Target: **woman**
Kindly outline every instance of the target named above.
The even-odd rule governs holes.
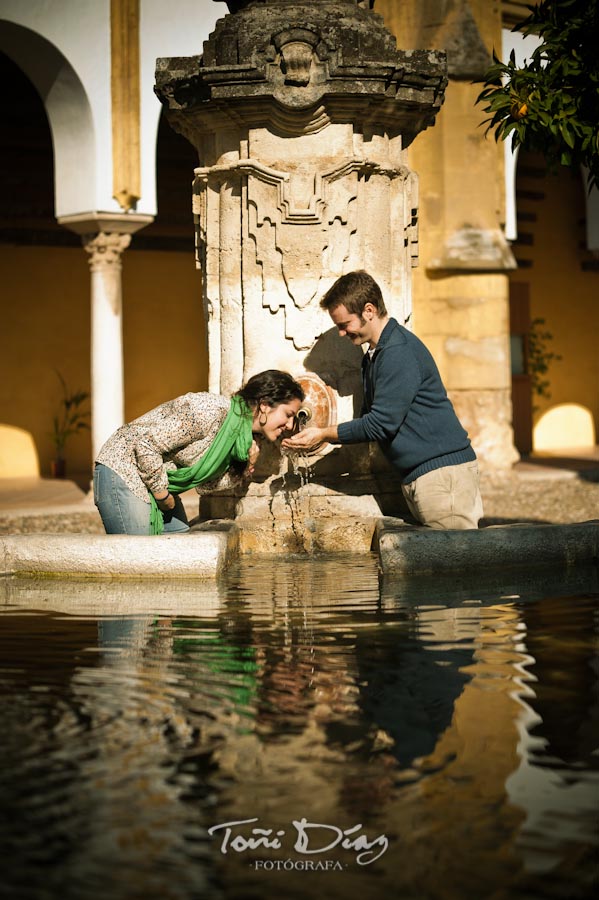
[[[190,529],[179,493],[193,487],[200,493],[231,488],[250,478],[259,452],[257,438],[274,442],[285,432],[290,432],[304,396],[303,388],[288,373],[270,369],[252,377],[231,399],[208,393],[189,393],[165,403],[118,429],[102,447],[97,457],[94,470],[94,498],[107,534],[140,534],[183,533]]]

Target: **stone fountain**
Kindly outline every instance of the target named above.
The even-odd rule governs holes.
[[[360,350],[338,336],[318,299],[343,272],[366,268],[380,283],[390,311],[403,324],[411,311],[411,269],[417,260],[417,176],[407,166],[406,149],[420,131],[433,124],[446,84],[444,53],[424,50],[400,50],[370,1],[322,0],[318,3],[293,0],[239,0],[228,3],[230,13],[218,21],[200,56],[157,60],[156,90],[172,126],[196,147],[200,163],[193,182],[193,207],[196,230],[197,263],[203,274],[203,299],[208,332],[209,390],[229,395],[251,375],[266,368],[284,368],[300,380],[306,391],[304,418],[321,425],[354,417],[360,410]],[[397,511],[400,489],[376,447],[356,445],[324,448],[308,460],[288,459],[275,448],[263,452],[254,482],[244,496],[217,495],[201,500],[202,518],[234,518],[239,528],[242,551],[327,550],[362,552],[369,550],[376,521],[384,513]]]

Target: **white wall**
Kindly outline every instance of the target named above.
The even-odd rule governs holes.
[[[56,216],[91,210],[117,211],[119,207],[112,198],[112,166],[110,100],[110,61],[109,0],[26,0],[0,0],[0,48],[17,63],[34,83],[46,106],[54,143]]]
[[[92,212],[118,213],[123,211],[112,197],[112,143],[110,43],[110,0],[0,0],[0,49],[15,61],[35,85],[46,106],[54,143],[56,217]],[[156,57],[200,55],[217,19],[228,13],[226,5],[208,0],[174,0],[166,6],[162,0],[140,0],[141,110],[141,173],[142,195],[135,212],[152,215],[156,214],[156,184],[155,161],[157,127],[160,114],[160,104],[153,91]]]

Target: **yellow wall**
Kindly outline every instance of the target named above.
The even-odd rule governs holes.
[[[537,156],[521,153],[518,162],[517,184],[519,220],[519,239],[513,247],[520,266],[511,276],[512,280],[530,285],[531,319],[544,318],[544,328],[554,336],[547,348],[562,356],[561,360],[551,362],[548,374],[551,395],[549,399],[533,396],[535,424],[547,410],[564,403],[580,404],[591,412],[595,425],[595,434],[599,433],[599,270],[583,271],[582,262],[593,263],[593,257],[585,248],[585,206],[584,189],[580,177],[563,168],[554,173],[546,173],[543,161]],[[564,432],[562,447],[576,446],[573,434]]]
[[[41,475],[49,475],[49,460],[54,456],[50,435],[53,414],[61,396],[61,387],[53,369],[61,371],[72,390],[89,390],[89,342],[90,322],[89,297],[89,267],[83,250],[67,248],[23,247],[0,245],[0,268],[3,298],[2,307],[3,378],[0,384],[0,422],[25,429],[32,434],[39,455]],[[72,439],[67,451],[78,471],[83,471],[91,455],[90,434],[84,432]]]
[[[61,389],[53,370],[58,368],[72,390],[90,390],[90,276],[86,252],[77,248],[21,247],[0,245],[0,268],[2,288],[2,348],[4,377],[0,385],[0,422],[31,432],[39,457],[42,476],[48,477],[53,448],[50,433],[54,411],[60,401]],[[124,335],[126,419],[131,419],[163,401],[190,390],[202,390],[207,388],[207,358],[201,300],[201,276],[194,266],[193,253],[128,251],[123,256]],[[89,431],[70,438],[66,450],[69,475],[91,473],[91,443]]]
[[[409,148],[409,165],[419,174],[419,263],[413,272],[413,327],[433,352],[448,387],[465,387],[464,372],[468,367],[468,360],[460,360],[463,372],[451,373],[436,333],[457,333],[473,338],[478,331],[485,339],[490,334],[507,333],[507,284],[505,274],[437,273],[426,270],[432,259],[439,256],[446,238],[465,225],[483,229],[496,229],[504,219],[503,183],[503,152],[479,125],[485,116],[475,102],[481,88],[469,79],[457,80],[450,78],[445,91],[445,98],[434,125],[418,135]],[[394,0],[376,0],[375,11],[383,16],[387,28],[394,33],[400,49],[444,49],[444,27],[449,9],[437,0],[421,0],[417,3],[398,3]],[[486,0],[471,0],[469,5],[488,52],[501,44],[501,21],[497,7]],[[506,382],[505,364],[501,364],[496,372],[489,372],[492,384],[504,386]],[[475,373],[472,381],[480,386],[490,380]],[[449,296],[454,307],[448,311],[440,307]],[[480,300],[483,296],[492,298],[481,313]],[[456,309],[464,321],[454,322]],[[475,321],[487,317],[487,324]]]
[[[124,256],[123,276],[126,419],[130,420],[159,404],[189,391],[208,390],[208,363],[206,331],[202,307],[202,291],[201,274],[195,267],[193,252],[142,252],[128,251]]]

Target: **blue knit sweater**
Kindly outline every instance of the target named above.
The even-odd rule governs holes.
[[[341,444],[360,442],[377,441],[389,461],[398,469],[404,483],[408,483],[425,473],[441,467],[473,461],[476,457],[467,434],[461,425],[449,400],[432,356],[421,340],[390,317],[382,332],[372,358],[366,353],[362,362],[364,390],[364,404],[361,418],[338,425],[338,439]]]

